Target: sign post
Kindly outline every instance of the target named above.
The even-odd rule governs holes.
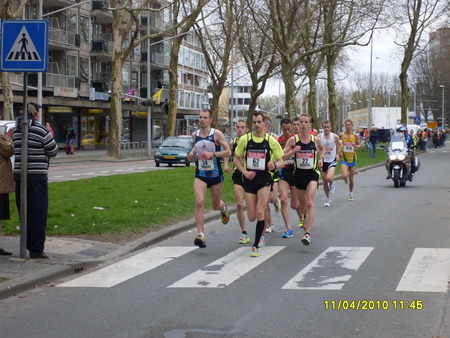
[[[20,239],[20,258],[26,258],[27,228],[27,190],[28,182],[27,178],[28,164],[28,132],[27,109],[27,92],[28,72],[46,72],[48,65],[48,21],[44,20],[6,20],[1,21],[0,50],[0,71],[5,72],[23,72],[23,118],[21,128],[21,158],[20,215],[21,226]]]

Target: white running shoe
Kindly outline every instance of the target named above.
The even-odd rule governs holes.
[[[331,205],[331,200],[329,199],[328,198],[324,204],[325,207],[330,207]]]

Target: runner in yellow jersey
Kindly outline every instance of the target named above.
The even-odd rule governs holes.
[[[342,143],[341,146],[341,150],[340,154],[341,158],[341,167],[342,177],[345,183],[349,185],[349,193],[348,200],[353,202],[354,175],[355,176],[357,161],[356,148],[361,148],[360,138],[358,134],[353,132],[353,122],[350,120],[346,120],[344,126],[345,124],[345,132],[340,133],[339,137],[340,137]]]

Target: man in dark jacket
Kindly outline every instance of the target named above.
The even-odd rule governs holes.
[[[27,249],[30,253],[30,258],[38,258],[43,259],[48,258],[44,251],[45,235],[47,222],[48,200],[48,176],[49,158],[57,155],[58,148],[49,130],[44,126],[38,122],[38,113],[40,106],[34,103],[27,103],[28,139],[27,197]],[[15,160],[14,169],[14,177],[16,184],[16,204],[20,214],[21,183],[22,143],[21,145],[22,133],[22,123],[23,117],[19,117],[16,123],[16,128],[12,136],[14,147]]]
[[[374,158],[376,157],[376,145],[378,141],[378,131],[377,127],[373,126],[372,127],[369,134],[369,145],[368,143],[369,151],[369,157]]]

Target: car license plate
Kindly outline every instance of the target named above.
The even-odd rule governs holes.
[[[168,159],[175,159],[175,156],[166,156],[163,158]]]

